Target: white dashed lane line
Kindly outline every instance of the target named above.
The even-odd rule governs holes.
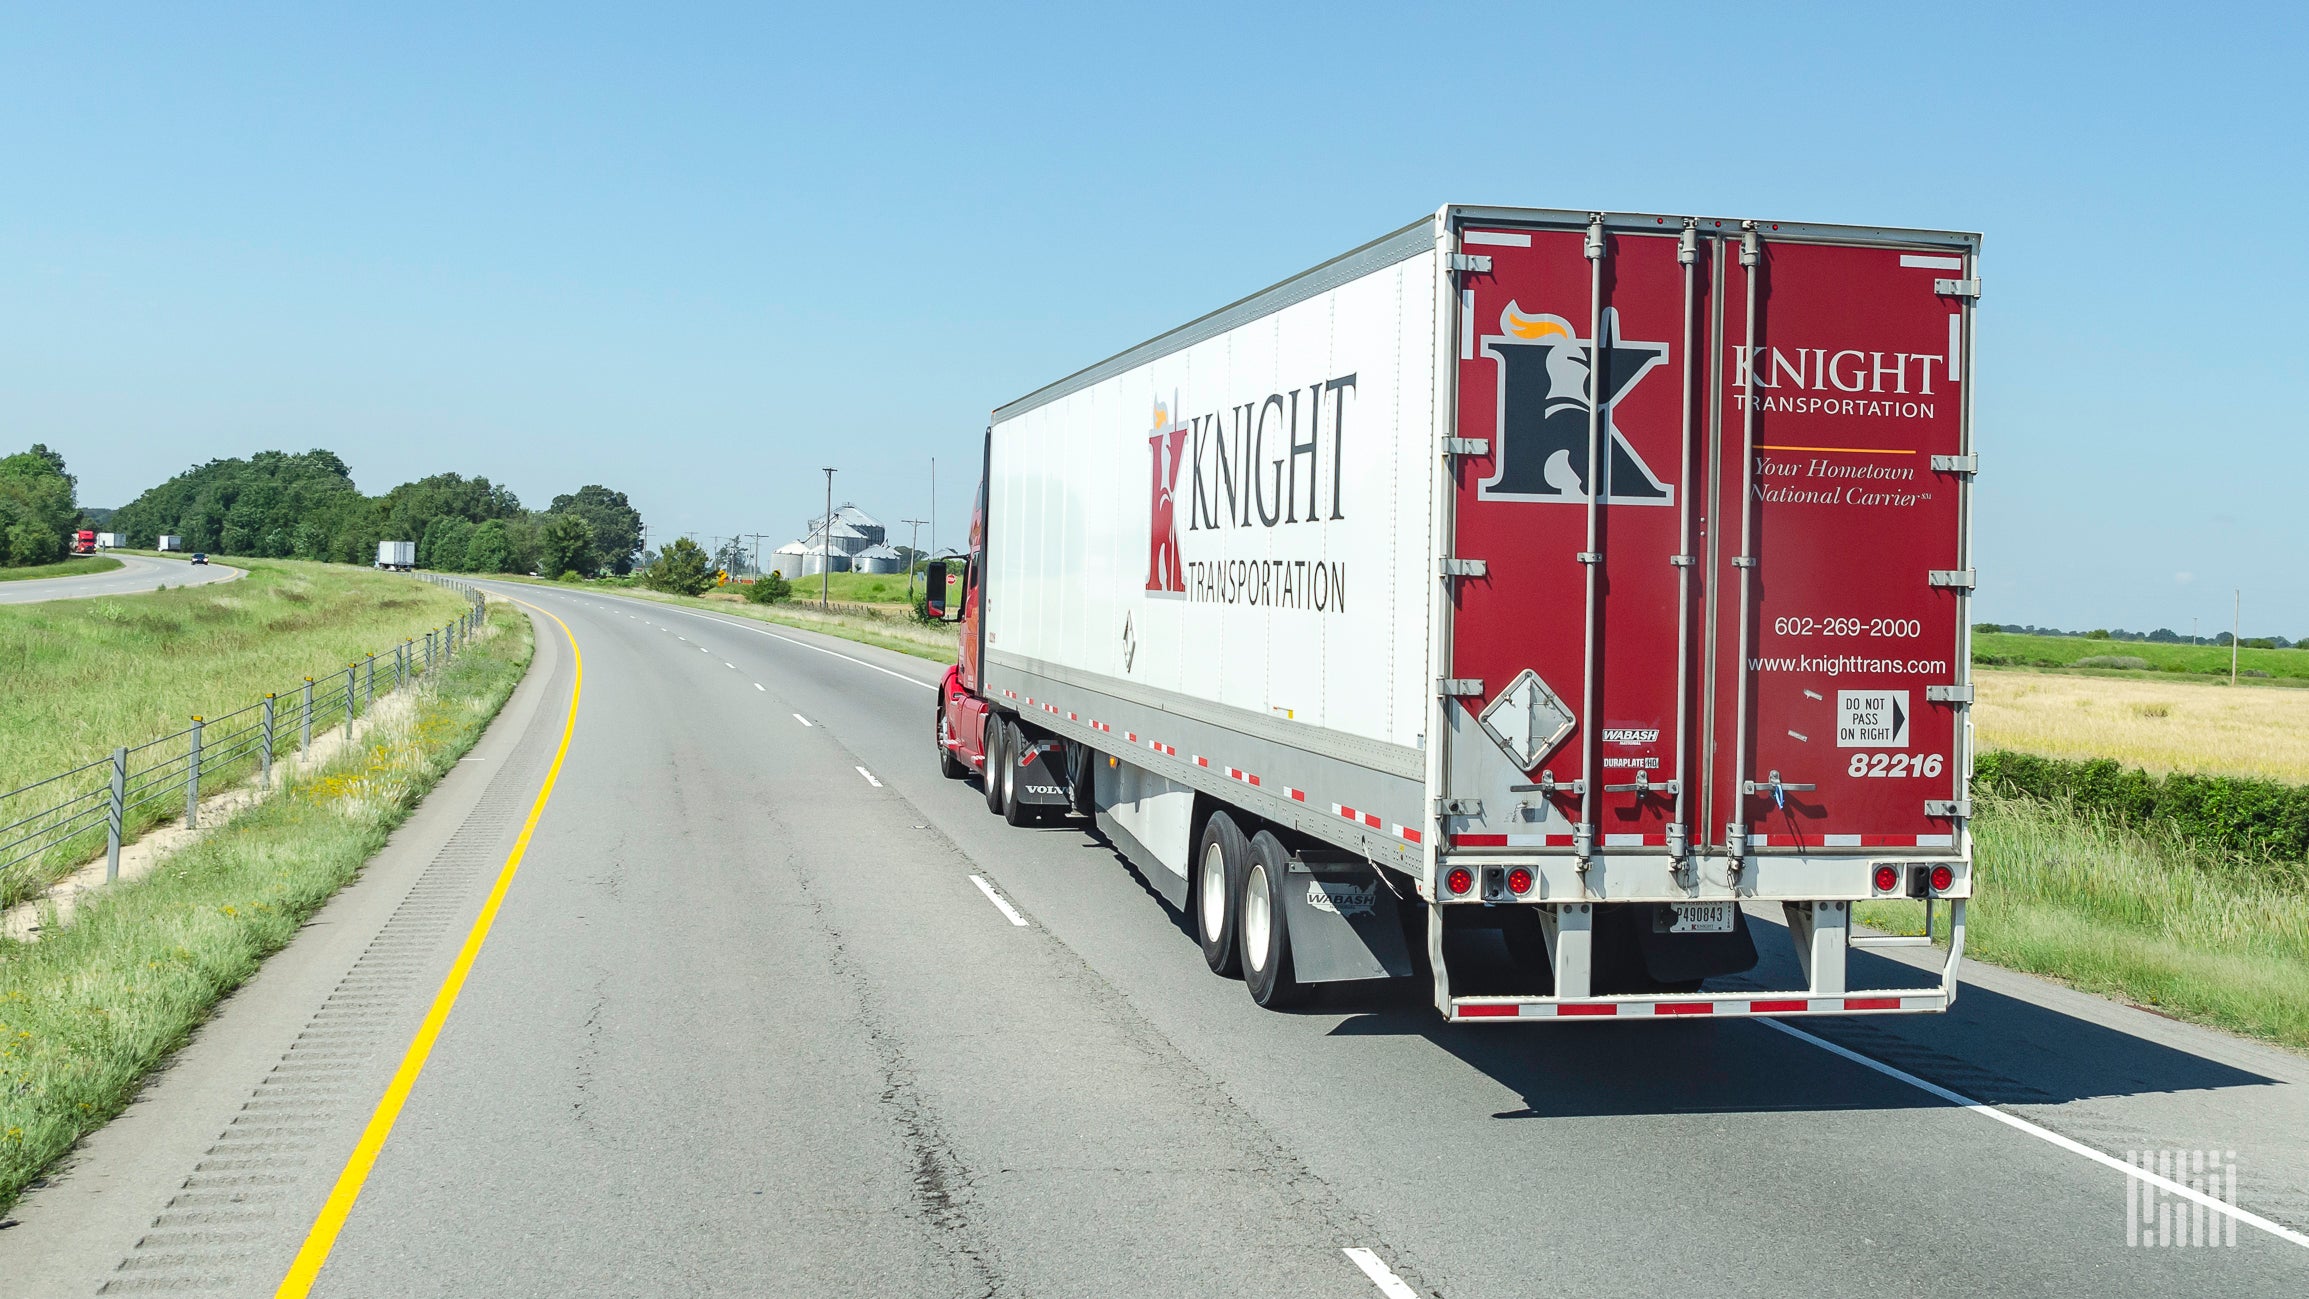
[[[804,715],[797,713],[791,715],[799,722],[806,727],[813,727],[814,723]]]
[[[1367,1276],[1387,1299],[1418,1299],[1417,1292],[1399,1278],[1386,1263],[1370,1249],[1350,1246],[1342,1251]]]
[[[758,691],[762,691],[766,693],[766,689],[758,682],[754,684],[754,688]]]
[[[853,768],[874,788],[882,788],[883,784],[866,768],[861,765]]]
[[[997,893],[981,876],[974,874],[969,876],[971,881],[1001,912],[1016,927],[1026,927],[1029,923],[1014,907]]]

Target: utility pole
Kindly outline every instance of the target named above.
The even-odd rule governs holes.
[[[2233,589],[2232,668],[2230,684],[2234,687],[2237,683],[2238,673],[2239,638],[2241,630],[2241,588]]]
[[[830,611],[829,589],[830,583],[830,535],[832,508],[832,484],[835,468],[826,466],[823,471],[826,475],[826,508],[821,534],[821,612]]]
[[[919,528],[926,521],[911,519],[902,519],[898,521],[911,527],[910,536],[908,567],[909,584],[908,595],[909,603],[912,599],[914,588],[914,571],[920,560],[920,552],[917,544],[919,536]]]
[[[762,550],[760,544],[765,534],[744,534],[754,542],[754,556],[753,563],[755,575],[758,581],[764,573],[760,566],[762,561]]]

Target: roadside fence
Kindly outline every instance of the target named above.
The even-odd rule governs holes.
[[[198,828],[202,790],[215,791],[252,776],[262,785],[272,783],[276,757],[308,754],[316,737],[342,724],[349,741],[379,695],[390,695],[436,672],[473,639],[485,616],[482,596],[471,584],[423,573],[421,578],[468,597],[468,611],[384,651],[317,674],[228,714],[191,717],[186,728],[137,744],[117,747],[109,756],[0,794],[0,906],[12,905],[41,892],[53,879],[92,859],[100,844],[105,852],[107,882],[118,878],[121,847],[153,825],[176,816],[186,828]]]

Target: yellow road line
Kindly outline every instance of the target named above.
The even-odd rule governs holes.
[[[540,606],[516,600],[553,620],[561,628],[573,655],[573,683],[564,730],[555,755],[513,847],[451,967],[277,1292],[276,1299],[301,1299],[309,1293],[329,1255],[457,999],[517,871],[552,792],[571,743],[582,684],[582,657],[573,634],[563,621]]]

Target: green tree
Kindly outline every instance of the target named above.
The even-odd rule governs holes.
[[[784,602],[792,598],[792,586],[780,571],[774,570],[761,576],[752,584],[744,588],[744,596],[750,602],[760,604],[774,604]]]
[[[66,537],[80,519],[75,497],[76,481],[66,470],[62,456],[37,443],[27,451],[0,458],[0,563],[24,565],[52,562],[62,556]]]
[[[556,496],[551,503],[549,513],[575,515],[585,520],[592,528],[592,554],[596,566],[621,576],[630,573],[642,547],[643,519],[629,502],[626,495],[597,484],[581,486],[575,493]]]
[[[464,571],[480,573],[500,573],[513,571],[513,547],[506,520],[490,519],[475,527],[466,547]]]
[[[30,566],[55,562],[62,557],[64,547],[62,535],[35,521],[22,520],[7,529],[5,553],[0,560],[15,566]]]
[[[467,550],[476,526],[472,521],[457,515],[445,515],[435,518],[427,528],[419,544],[417,557],[419,566],[448,572],[465,571]]]
[[[681,537],[664,547],[656,559],[642,575],[642,582],[650,588],[675,594],[696,596],[710,590],[715,584],[714,571],[705,550],[693,538]]]
[[[577,515],[553,513],[545,516],[539,528],[539,573],[548,578],[558,578],[567,573],[585,574],[592,570],[592,532],[585,520]]]

